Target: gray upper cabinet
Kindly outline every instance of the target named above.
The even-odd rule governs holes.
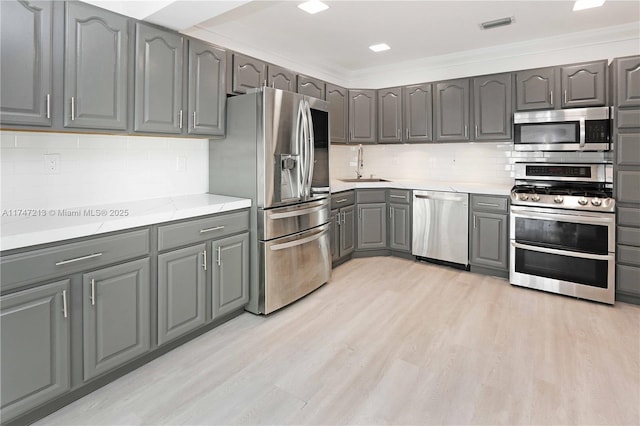
[[[298,75],[297,82],[297,92],[304,95],[324,100],[325,98],[325,84],[323,81],[310,77],[303,75]]]
[[[349,109],[348,113],[349,121],[349,143],[376,143],[376,117],[377,113],[376,102],[376,90],[364,89],[348,91],[349,99]]]
[[[237,53],[233,53],[232,74],[232,93],[242,94],[247,93],[248,89],[263,87],[267,81],[267,65],[262,61]]]
[[[83,275],[83,332],[84,380],[88,380],[112,369],[148,351],[150,347],[150,281],[149,258],[103,269]]]
[[[520,71],[516,73],[516,110],[554,109],[555,67],[537,69]]]
[[[458,141],[470,141],[469,125],[470,93],[470,79],[459,79],[437,83],[436,87],[435,106],[435,118],[436,140],[441,142]]]
[[[433,140],[433,97],[432,86],[430,83],[407,86],[403,88],[404,114],[403,112],[404,142],[429,142]]]
[[[79,2],[66,2],[65,41],[64,127],[127,130],[128,46],[128,18]]]
[[[248,303],[249,297],[249,233],[245,233],[212,242],[212,254],[211,258],[212,282],[211,298],[212,302],[212,318],[214,319],[242,308]]]
[[[295,73],[285,68],[274,65],[268,65],[268,74],[267,85],[272,88],[294,92],[297,90],[296,75]]]
[[[331,143],[347,143],[348,139],[348,128],[349,124],[348,119],[348,93],[347,89],[327,83],[326,86],[326,99],[329,103],[330,127],[330,137]]]
[[[512,140],[513,93],[511,73],[493,75],[477,77],[473,78],[474,98],[474,140],[478,141],[487,140],[491,141],[506,140]]]
[[[377,90],[378,114],[378,142],[385,143],[402,143],[402,89],[401,87],[381,89]]]
[[[617,80],[616,89],[616,106],[620,108],[633,107],[640,107],[640,56],[634,56],[621,58],[615,60],[615,79]]]
[[[607,76],[607,60],[588,63],[564,66],[560,67],[562,98],[561,104],[562,108],[579,107],[603,106],[607,104],[606,94]]]
[[[188,62],[189,66],[188,77],[188,133],[199,135],[224,135],[225,131],[226,91],[225,83],[226,65],[226,52],[221,49],[197,40],[189,39]]]
[[[135,91],[134,130],[141,132],[176,134],[182,133],[183,121],[182,99],[183,75],[183,39],[179,34],[140,23],[136,23],[136,48]]]
[[[0,93],[0,123],[39,126],[51,126],[52,98],[52,5],[52,1],[0,1],[0,85],[2,89]]]
[[[1,410],[3,423],[65,392],[70,389],[70,317],[69,312],[70,306],[69,279],[0,297],[0,347],[2,364],[1,385]]]

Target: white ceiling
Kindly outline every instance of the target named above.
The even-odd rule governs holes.
[[[603,7],[573,12],[573,1],[564,0],[548,1],[366,1],[347,0],[325,1],[330,9],[311,16],[296,6],[303,1],[249,1],[245,0],[217,1],[96,1],[92,3],[112,4],[127,3],[130,10],[135,4],[150,11],[143,19],[243,52],[265,59],[281,58],[284,64],[305,64],[310,68],[322,69],[333,75],[346,76],[394,63],[400,64],[423,59],[507,46],[588,31],[623,26],[629,34],[629,26],[640,44],[640,2],[636,0],[607,0]],[[483,31],[478,24],[483,22],[504,17],[514,17],[513,25]],[[368,49],[369,45],[383,42],[390,44],[391,50],[375,54]],[[133,17],[130,11],[119,11]],[[150,4],[158,6],[154,11]]]

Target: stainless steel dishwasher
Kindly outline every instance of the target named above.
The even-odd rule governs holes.
[[[469,198],[468,193],[413,190],[413,221],[412,254],[419,257],[452,263],[467,268],[468,264],[468,212]]]

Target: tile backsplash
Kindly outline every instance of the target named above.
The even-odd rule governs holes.
[[[24,208],[61,208],[137,200],[167,196],[203,193],[208,192],[208,140],[203,139],[50,133],[20,132],[2,132],[0,136],[1,200],[3,209]]]

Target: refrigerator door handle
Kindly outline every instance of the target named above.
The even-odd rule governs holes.
[[[312,181],[314,170],[315,154],[314,149],[315,145],[314,134],[313,122],[310,105],[308,101],[305,101],[306,112],[308,119],[308,150],[309,164],[307,170],[306,193],[308,197],[311,193],[311,189]]]
[[[303,143],[305,136],[305,115],[303,101],[301,100],[298,107],[296,126],[296,140],[295,140],[297,152],[300,159],[298,162],[297,172],[298,194],[298,199],[302,199],[303,195],[304,172],[305,166],[304,162],[305,160]]]
[[[305,101],[301,99],[300,106],[300,110],[302,114],[302,138],[300,146],[302,153],[302,178],[301,185],[302,199],[308,198],[307,183],[309,171],[309,155],[308,148],[309,128],[308,117],[306,112],[306,108]]]

